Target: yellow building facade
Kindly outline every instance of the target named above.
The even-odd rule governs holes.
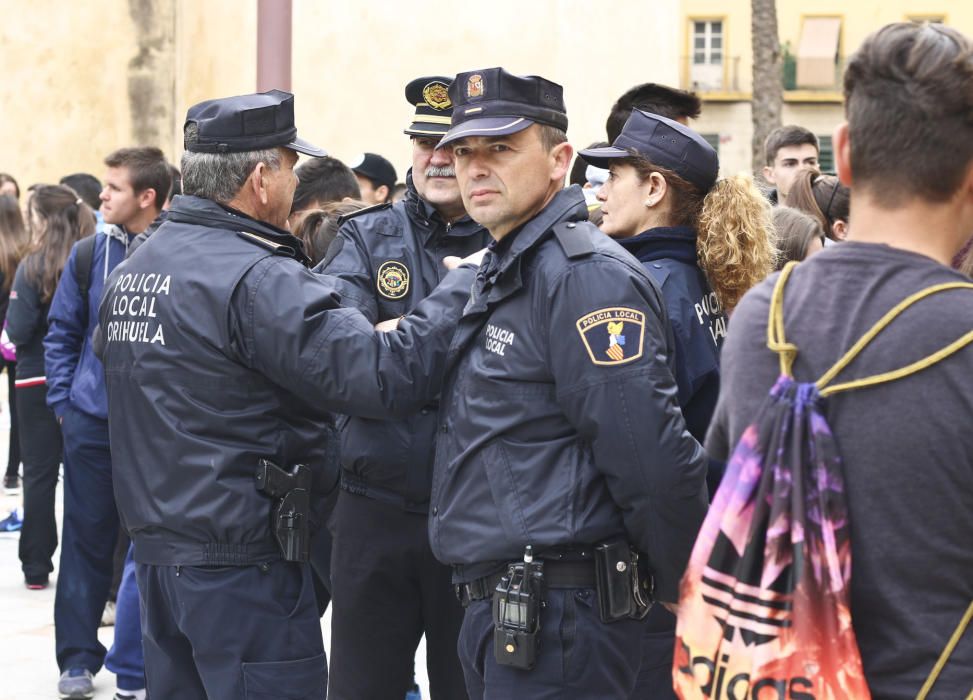
[[[296,96],[297,123],[302,136],[347,162],[363,151],[379,152],[393,161],[402,180],[411,160],[409,138],[402,133],[412,112],[404,97],[404,87],[412,78],[501,65],[516,73],[542,75],[563,85],[570,120],[569,135],[581,145],[604,138],[604,124],[611,103],[631,85],[646,81],[678,83],[679,0],[592,2],[585,0],[495,0],[487,5],[436,0],[360,3],[335,0],[292,0],[292,90]],[[70,172],[85,171],[103,177],[103,156],[122,145],[157,145],[177,164],[182,150],[182,124],[188,106],[205,99],[251,92],[256,90],[257,0],[97,0],[70,4],[57,0],[0,0],[5,13],[0,32],[0,172],[12,173],[24,187],[37,182],[51,182]]]
[[[783,124],[800,124],[818,135],[822,143],[822,167],[831,169],[831,133],[843,119],[841,76],[845,61],[871,32],[888,23],[907,20],[943,22],[973,37],[973,3],[955,0],[820,0],[810,3],[795,0],[776,0],[778,28],[784,59],[782,78],[784,89]],[[679,71],[680,87],[697,91],[705,102],[701,116],[693,126],[718,145],[723,174],[749,171],[751,163],[751,109],[752,65],[750,0],[683,0],[681,8]]]

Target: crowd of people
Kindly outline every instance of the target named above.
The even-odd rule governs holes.
[[[4,490],[24,497],[1,527],[20,531],[19,555],[27,589],[47,588],[59,539],[54,498],[60,472],[65,496],[54,612],[60,698],[91,698],[102,665],[117,675],[117,698],[417,698],[414,653],[424,635],[432,700],[471,698],[668,698],[679,697],[749,698],[709,660],[679,659],[676,634],[682,579],[713,495],[733,486],[725,467],[778,375],[778,350],[788,353],[787,369],[810,387],[890,309],[934,284],[944,292],[898,318],[860,358],[854,376],[895,375],[898,381],[828,399],[827,413],[840,445],[852,533],[851,620],[872,697],[910,698],[935,680],[935,697],[964,697],[973,683],[973,644],[960,623],[973,597],[973,441],[964,429],[972,351],[937,352],[973,330],[967,286],[973,266],[973,48],[968,38],[944,26],[903,23],[873,33],[849,62],[844,82],[848,122],[835,133],[836,173],[820,172],[818,137],[798,124],[778,127],[767,138],[762,176],[720,176],[719,154],[691,125],[703,107],[695,94],[657,84],[636,85],[611,106],[604,138],[575,153],[567,138],[568,115],[559,84],[494,68],[412,79],[403,90],[413,160],[401,184],[391,161],[371,152],[345,164],[296,136],[293,95],[280,91],[209,100],[189,108],[179,170],[154,146],[124,147],[105,157],[103,179],[80,173],[27,188],[0,172],[0,319],[12,422]],[[115,619],[114,645],[106,651],[96,633],[106,614]],[[332,607],[331,659],[325,659],[319,619]],[[680,674],[695,676],[700,695],[688,695]],[[787,302],[774,290],[783,268]]]

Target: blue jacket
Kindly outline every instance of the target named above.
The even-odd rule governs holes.
[[[675,377],[679,391],[678,398],[690,432],[702,443],[716,405],[719,391],[719,354],[726,331],[726,317],[703,272],[697,264],[696,233],[691,227],[662,227],[651,229],[636,236],[617,241],[641,262],[660,287],[674,335],[676,354]]]
[[[255,489],[254,477],[259,458],[267,458],[286,468],[303,462],[312,470],[312,520],[320,525],[326,512],[325,495],[335,487],[338,470],[326,440],[329,411],[383,418],[411,414],[438,393],[447,346],[474,279],[471,269],[454,270],[393,333],[375,333],[371,322],[355,309],[340,306],[343,281],[305,269],[302,243],[285,232],[201,198],[182,195],[174,198],[167,221],[111,275],[100,306],[101,328],[94,347],[104,362],[111,407],[109,422],[119,516],[132,538],[136,562],[159,565],[247,565],[279,557],[270,528],[271,499]]]
[[[91,349],[92,334],[98,323],[98,307],[105,281],[116,266],[125,259],[132,236],[119,227],[109,226],[104,233],[96,233],[89,284],[87,309],[82,308],[76,270],[77,244],[73,247],[53,298],[48,318],[49,329],[44,339],[46,373],[48,386],[47,403],[60,418],[70,400],[72,407],[106,421],[108,416],[108,405],[103,365]]]
[[[430,204],[419,197],[409,175],[405,201],[392,205],[382,205],[358,212],[343,219],[337,237],[320,269],[343,280],[358,291],[361,304],[349,299],[372,323],[400,316],[412,311],[447,275],[441,259],[449,255],[462,258],[487,246],[490,239],[487,231],[466,216],[449,226]],[[344,467],[343,486],[347,489],[375,499],[397,504],[412,512],[427,512],[431,483],[438,407],[434,402],[400,421],[378,421],[361,417],[346,417],[341,420],[341,459]],[[388,276],[394,269],[404,273],[403,282],[394,289],[388,287]]]
[[[558,193],[542,212],[493,247],[482,264],[450,348],[441,404],[429,522],[431,548],[438,560],[453,565],[456,581],[468,581],[501,569],[504,562],[520,558],[529,543],[537,553],[554,546],[589,546],[622,534],[648,556],[660,600],[677,600],[678,585],[706,510],[705,461],[701,446],[689,435],[677,403],[672,363],[673,338],[660,290],[641,265],[589,222],[582,191],[575,185]]]

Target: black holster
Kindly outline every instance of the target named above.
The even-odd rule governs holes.
[[[309,558],[309,525],[311,473],[307,465],[296,465],[288,472],[265,458],[258,461],[258,469],[256,475],[256,487],[258,491],[275,499],[271,511],[271,521],[270,525],[284,561],[307,562]]]
[[[653,605],[653,581],[651,576],[640,570],[638,553],[623,538],[604,542],[595,547],[595,570],[601,622],[608,623],[626,619],[644,619]]]

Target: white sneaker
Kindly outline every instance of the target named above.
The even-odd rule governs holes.
[[[146,700],[146,690],[145,688],[137,690],[127,690],[117,689],[115,694],[112,700]]]

